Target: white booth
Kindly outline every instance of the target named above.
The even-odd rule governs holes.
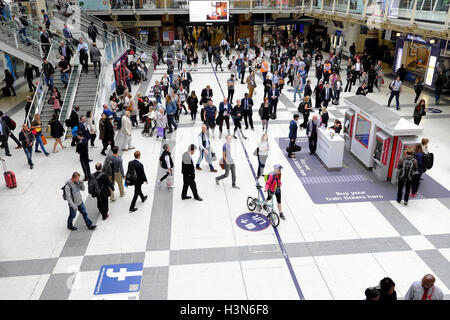
[[[374,171],[377,177],[381,180],[388,180],[395,184],[397,181],[397,169],[398,163],[407,147],[412,147],[417,143],[421,143],[418,135],[422,134],[423,129],[412,122],[401,117],[398,113],[391,109],[377,103],[365,96],[360,95],[351,97],[343,98],[349,106],[345,116],[345,122],[349,121],[347,130],[345,130],[346,125],[344,122],[344,137],[346,142],[346,146],[355,157],[368,169]]]
[[[339,170],[342,168],[344,148],[344,138],[338,134],[334,133],[334,130],[323,128],[317,128],[318,136],[316,154],[327,170]]]

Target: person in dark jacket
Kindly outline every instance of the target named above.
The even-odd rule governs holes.
[[[16,96],[16,93],[14,89],[14,82],[15,80],[13,76],[9,70],[7,69],[5,69],[5,78],[4,80],[6,84],[6,89],[8,90],[10,89],[12,93],[13,96]]]
[[[260,107],[259,111],[259,115],[261,119],[262,125],[262,130],[266,133],[268,129],[268,125],[270,117],[270,112],[269,99],[266,97]]]
[[[194,163],[192,159],[192,156],[197,148],[194,144],[191,144],[188,149],[188,151],[184,152],[182,156],[182,163],[183,185],[182,192],[181,196],[182,200],[191,199],[191,196],[187,196],[187,191],[190,186],[195,200],[201,201],[203,200],[198,194],[197,188],[195,180],[195,170]]]
[[[146,195],[144,196],[142,192],[142,185],[144,182],[148,184],[143,164],[139,160],[141,156],[140,151],[135,151],[134,156],[135,160],[130,161],[128,164],[128,172],[133,168],[136,172],[137,178],[134,182],[134,195],[130,207],[130,212],[134,212],[138,210],[135,206],[138,197],[140,197],[143,203],[147,200],[148,196]]]
[[[421,76],[417,77],[415,82],[414,85],[414,90],[416,94],[416,96],[414,102],[414,103],[418,103],[417,102],[422,92],[423,88],[423,80]]]
[[[356,95],[361,95],[365,96],[367,95],[369,91],[367,87],[366,88],[366,84],[364,81],[363,84],[359,87],[358,88],[356,92]]]
[[[312,109],[312,107],[310,104],[311,99],[310,98],[309,96],[305,96],[303,100],[300,104],[298,110],[303,116],[303,123],[301,124],[300,125],[301,128],[306,128],[310,113]]]
[[[327,128],[329,119],[329,115],[327,109],[328,108],[322,107],[321,122],[325,127],[326,128]]]
[[[102,216],[103,220],[106,220],[109,216],[108,212],[109,210],[108,206],[109,204],[108,198],[109,198],[111,194],[111,189],[114,193],[114,185],[108,177],[107,175],[102,172],[102,164],[100,163],[95,164],[96,171],[93,175],[93,178],[97,179],[99,187],[99,194],[96,196],[97,200],[97,207]]]
[[[380,295],[379,300],[382,301],[396,301],[397,299],[397,295],[395,289],[395,284],[391,278],[387,277],[385,277],[380,281],[379,286]]]
[[[414,156],[415,160],[416,158],[417,164],[417,170],[416,174],[413,175],[412,186],[412,190],[410,195],[409,196],[414,198],[417,194],[422,174],[426,172],[427,169],[425,167],[423,161],[424,154],[422,145],[423,144],[419,143],[415,145]]]
[[[277,107],[277,106],[279,99],[280,93],[276,85],[276,84],[273,83],[271,88],[268,93],[269,102],[270,106],[270,111],[272,119],[276,119]]]
[[[414,177],[413,173],[417,171],[418,167],[417,161],[414,157],[414,151],[409,147],[405,152],[404,157],[399,161],[398,166],[399,176],[398,183],[397,198],[397,202],[400,203],[402,198],[403,188],[405,186],[404,200],[404,204],[407,205],[409,198],[411,186],[413,181]],[[405,165],[406,162],[410,163],[411,160],[413,165],[409,166],[411,167],[411,173]]]
[[[33,83],[33,68],[29,65],[31,64],[26,63],[26,65],[24,73],[24,77],[27,81],[29,88],[29,92],[32,92],[36,90],[36,86]]]
[[[398,69],[397,70],[396,74],[400,77],[400,81],[402,81],[403,82],[407,73],[407,70],[405,69],[403,64],[400,65],[402,66]]]
[[[102,141],[103,147],[102,151],[101,152],[102,155],[106,156],[105,152],[110,145],[111,149],[115,146],[114,140],[114,136],[115,134],[113,124],[113,118],[114,117],[110,116],[104,120],[104,132]]]
[[[52,118],[49,123],[51,131],[50,132],[51,136],[55,139],[53,150],[53,153],[56,153],[57,151],[56,149],[58,144],[64,149],[67,147],[63,146],[61,138],[64,134],[64,130],[63,126],[59,120],[58,121],[58,117],[56,113],[53,113]]]
[[[32,131],[28,128],[27,124],[24,123],[22,126],[22,130],[19,134],[19,139],[22,144],[22,147],[27,157],[28,163],[30,167],[30,169],[33,169],[34,165],[32,161],[32,157],[33,147],[34,135],[30,132]]]
[[[315,108],[317,109],[321,108],[321,93],[323,89],[323,83],[324,82],[320,81],[319,82],[316,86],[314,90],[315,98]]]
[[[245,98],[241,99],[241,103],[244,121],[245,125],[245,129],[247,130],[250,123],[250,129],[254,131],[252,115],[253,115],[252,106],[253,108],[253,101],[251,97],[250,98],[248,93],[245,93],[244,97]]]
[[[307,80],[306,83],[306,85],[304,87],[303,96],[305,97],[307,96],[312,97],[312,93],[313,93],[311,86],[311,80]],[[309,103],[312,109],[312,100],[310,99]]]
[[[230,133],[230,117],[232,109],[232,107],[231,103],[229,103],[227,98],[224,98],[223,102],[219,102],[219,113],[217,119],[217,121],[219,125],[219,139],[223,138],[222,137],[222,130],[224,121],[225,121],[228,133],[229,135]]]
[[[201,93],[201,104],[207,104],[208,100],[212,99],[213,93],[212,88],[211,90],[210,85],[207,85],[206,88],[203,89]]]
[[[327,107],[333,96],[332,89],[330,88],[330,84],[327,82],[321,92],[321,102],[322,102],[324,107]],[[316,109],[318,107],[321,107],[316,105]]]
[[[91,175],[90,167],[89,163],[88,146],[88,141],[84,139],[82,133],[78,132],[77,137],[78,142],[76,146],[76,152],[79,154],[81,166],[85,176],[83,180],[84,181],[88,181]]]
[[[294,114],[293,119],[290,123],[289,126],[289,140],[288,153],[288,157],[293,158],[295,158],[295,155],[293,153],[293,149],[295,145],[295,142],[297,138],[297,131],[298,127],[297,123],[299,118],[299,114]]]
[[[306,135],[307,133],[308,138],[310,153],[308,154],[312,155],[315,153],[317,146],[317,140],[318,136],[317,135],[317,131],[319,126],[318,115],[314,114],[312,119],[308,121]]]
[[[425,100],[423,99],[422,98],[416,106],[415,106],[413,114],[414,122],[417,125],[419,125],[421,121],[422,117],[426,115],[426,109]]]

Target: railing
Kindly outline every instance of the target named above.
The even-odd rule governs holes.
[[[80,60],[76,58],[79,57],[79,52],[76,52],[75,56],[74,57],[74,63],[71,69],[70,75],[68,80],[67,85],[66,91],[63,99],[63,103],[61,107],[61,111],[59,114],[59,121],[63,115],[67,115],[67,112],[63,112],[66,110],[64,109],[68,109],[71,103],[69,102],[73,101],[76,94],[76,85],[74,88],[74,82],[78,83],[79,76],[80,74],[79,70],[82,69],[78,66],[80,65],[79,61]],[[74,69],[76,69],[75,74],[76,79],[75,77],[74,79]],[[70,95],[68,98],[67,96],[70,91]],[[74,67],[77,66],[77,68]],[[75,93],[74,91],[75,88]]]
[[[20,39],[17,29],[9,26],[7,25],[2,25],[4,26],[0,26],[0,30],[3,32],[8,34],[8,38],[10,37],[14,39],[14,43],[13,47],[14,47],[19,50],[19,44],[21,40]],[[30,37],[27,32],[27,37],[30,44],[32,45],[26,47],[30,49],[31,50],[27,50],[29,54],[34,55],[34,54],[30,52],[34,50],[38,53],[38,56],[39,60],[43,55],[41,44],[40,42]],[[6,40],[4,37],[0,37],[0,41],[1,41],[10,45],[11,45],[11,42]]]
[[[45,86],[44,74],[41,72],[32,101],[30,108],[26,116],[26,123],[29,127],[32,119],[32,115],[36,114],[39,109],[39,105],[43,102],[43,100],[45,97],[48,89],[46,85]]]

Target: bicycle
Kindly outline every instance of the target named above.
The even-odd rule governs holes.
[[[261,212],[261,210],[265,210],[267,213],[267,217],[272,225],[273,227],[277,227],[279,225],[280,221],[279,216],[275,211],[273,205],[273,198],[275,197],[272,197],[270,203],[266,203],[268,202],[262,200],[260,195],[260,191],[259,190],[263,187],[257,183],[256,187],[258,191],[257,194],[257,198],[254,198],[250,196],[248,196],[247,201],[247,206],[250,211],[255,211]]]

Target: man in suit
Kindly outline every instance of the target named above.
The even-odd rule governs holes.
[[[268,93],[270,108],[270,112],[271,114],[273,119],[276,119],[277,105],[280,94],[276,84],[274,83],[272,83],[272,87],[269,91]]]
[[[223,102],[220,102],[219,107],[219,114],[217,118],[217,121],[219,125],[219,139],[223,138],[222,137],[222,132],[223,122],[225,121],[228,132],[229,135],[230,133],[230,117],[232,109],[232,107],[231,103],[229,103],[227,98],[224,98]]]
[[[128,172],[132,167],[136,172],[137,179],[134,182],[134,195],[130,207],[130,212],[134,212],[138,210],[135,206],[138,197],[140,197],[143,203],[147,200],[148,196],[146,195],[144,196],[142,192],[142,185],[144,182],[148,184],[148,182],[145,173],[143,164],[139,160],[141,156],[140,151],[134,151],[134,159],[128,163]]]
[[[90,178],[91,174],[89,163],[88,148],[88,140],[84,139],[82,133],[78,130],[77,136],[78,144],[77,142],[76,148],[76,152],[79,154],[81,166],[85,176],[83,181],[87,181]]]
[[[81,116],[80,119],[80,121],[78,125],[78,133],[82,133],[81,134],[84,140],[89,140],[90,138],[90,134],[88,129],[86,120],[86,116]]]
[[[71,44],[74,40],[73,36],[71,32],[66,23],[64,23],[64,28],[62,29],[63,33],[63,34],[66,40],[66,44]]]
[[[73,52],[70,47],[65,44],[64,41],[61,41],[58,50],[60,54],[60,55],[64,56],[64,60],[68,62],[70,65],[70,61],[73,56]]]
[[[254,130],[252,117],[252,113],[253,101],[251,97],[250,98],[248,93],[245,93],[245,95],[243,99],[241,99],[241,105],[243,109],[243,116],[245,124],[245,129],[248,129],[250,123],[251,130],[255,131]],[[248,117],[248,122],[247,120]]]
[[[91,61],[93,63],[95,75],[97,79],[98,78],[98,74],[100,74],[101,70],[101,57],[102,55],[100,51],[97,47],[95,42],[94,42],[89,52]],[[98,72],[97,70],[98,67]]]
[[[326,107],[328,106],[328,104],[332,97],[332,91],[330,87],[330,84],[327,82],[325,86],[322,90],[321,95],[321,99],[323,103],[323,106]],[[318,107],[317,105],[316,107]]]
[[[183,72],[181,74],[183,88],[184,86],[189,94],[190,90],[190,83],[192,82],[192,78],[190,72],[187,72],[185,67],[184,69],[183,67]]]
[[[299,114],[294,114],[293,119],[294,120],[291,120],[289,127],[289,145],[287,149],[288,153],[288,157],[293,158],[295,158],[295,155],[293,153],[293,149],[295,145],[295,142],[297,138],[297,131],[298,127],[297,123],[299,118]]]
[[[102,172],[102,164],[100,163],[95,164],[96,171],[93,175],[95,179],[97,179],[99,187],[99,194],[96,196],[97,200],[97,207],[102,216],[103,220],[105,220],[109,217],[108,213],[109,209],[108,206],[109,202],[108,199],[111,194],[111,189],[114,193],[114,186],[108,176]]]
[[[213,93],[211,87],[210,89],[210,85],[207,85],[206,88],[203,89],[201,93],[202,100],[201,101],[202,104],[206,104],[208,101],[208,100],[212,99]]]
[[[312,118],[308,121],[306,133],[308,137],[310,153],[308,154],[312,155],[315,153],[317,146],[317,130],[319,125],[318,116],[317,114],[314,114]]]
[[[194,144],[191,144],[186,152],[182,156],[182,165],[183,183],[182,194],[181,196],[182,200],[191,199],[192,197],[187,195],[188,186],[190,187],[194,197],[196,200],[200,201],[204,200],[198,195],[195,179],[195,171],[194,164],[191,156],[195,153],[196,147]]]

